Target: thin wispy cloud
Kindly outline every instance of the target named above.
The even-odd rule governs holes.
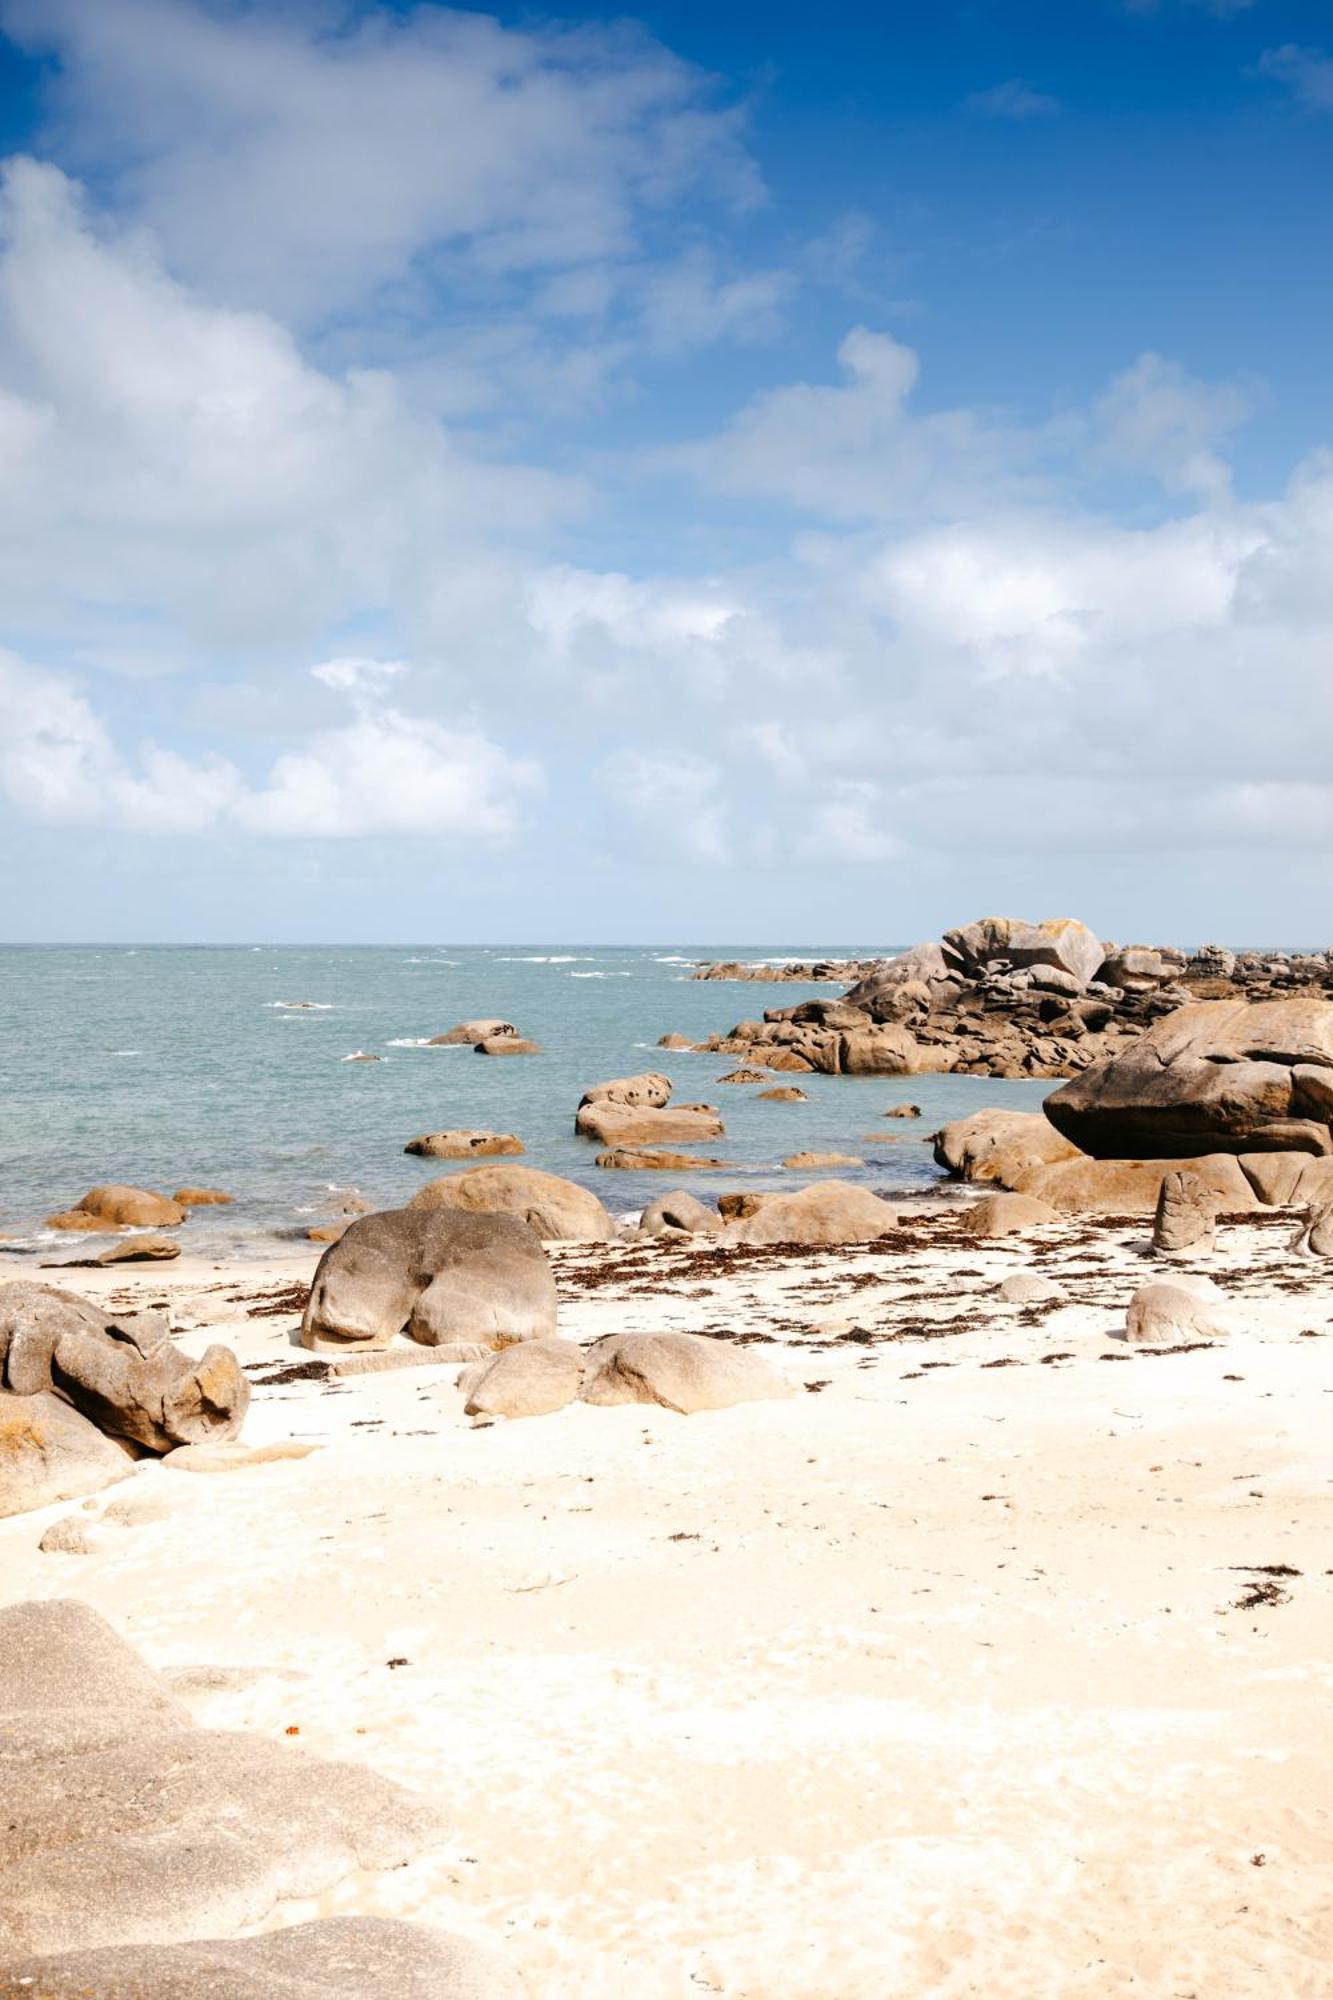
[[[1264,51],[1255,67],[1257,75],[1285,86],[1302,108],[1313,111],[1333,111],[1333,59],[1324,50],[1287,44]]]
[[[1013,78],[988,89],[968,95],[963,101],[966,110],[979,116],[1013,122],[1024,122],[1049,118],[1059,113],[1061,106],[1056,96],[1039,91],[1021,78]]]

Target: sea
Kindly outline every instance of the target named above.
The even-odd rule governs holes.
[[[838,1174],[886,1193],[922,1193],[940,1182],[927,1137],[941,1123],[994,1103],[1036,1109],[1049,1084],[956,1076],[891,1078],[775,1077],[773,1083],[800,1082],[808,1104],[762,1103],[755,1088],[717,1082],[740,1059],[661,1050],[657,1038],[673,1030],[697,1041],[767,1009],[840,993],[836,984],[699,982],[690,976],[700,959],[735,959],[750,963],[890,957],[900,945],[819,945],[643,948],[546,947],[0,946],[0,1248],[8,1265],[32,1253],[87,1254],[81,1239],[46,1231],[43,1219],[106,1181],[171,1192],[183,1185],[220,1187],[235,1196],[231,1207],[195,1210],[181,1242],[225,1257],[263,1254],[331,1216],[351,1192],[379,1207],[402,1205],[424,1181],[460,1168],[403,1152],[415,1135],[452,1126],[517,1133],[529,1164],[592,1187],[614,1214],[631,1214],[656,1194],[682,1184],[705,1199],[726,1188],[793,1185],[782,1158],[798,1150],[850,1153],[865,1164]],[[716,1103],[725,1118],[725,1137],[700,1150],[728,1161],[726,1169],[678,1174],[599,1170],[595,1145],[574,1135],[575,1108],[589,1084],[649,1068],[669,1075],[677,1100]],[[535,1057],[485,1058],[466,1046],[425,1046],[457,1022],[482,1016],[506,1018],[543,1048]],[[883,1111],[904,1099],[922,1107],[920,1121],[885,1120]]]

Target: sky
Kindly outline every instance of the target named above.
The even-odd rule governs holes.
[[[906,943],[984,913],[1079,916],[1116,940],[1328,943],[1333,934],[1333,11],[1324,0],[886,0],[873,4],[664,0],[639,12],[284,0],[0,0],[0,936],[11,941]]]

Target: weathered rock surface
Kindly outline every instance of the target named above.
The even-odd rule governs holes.
[[[244,1939],[122,1946],[22,1959],[0,1971],[0,2000],[158,2000],[343,2000],[365,2000],[371,1995],[392,1996],[392,2000],[527,2000],[528,1987],[500,1956],[474,1942],[422,1925],[389,1918],[336,1916]]]
[[[899,1219],[894,1208],[867,1189],[834,1179],[796,1191],[753,1197],[755,1208],[727,1229],[726,1241],[745,1244],[792,1244],[806,1246],[871,1242],[895,1228]]]
[[[1034,1168],[1080,1158],[1079,1150],[1059,1134],[1042,1113],[1028,1113],[988,1108],[944,1126],[933,1138],[935,1162],[966,1181],[995,1182],[1003,1187],[1013,1187],[1019,1176]]]
[[[1135,1292],[1128,1307],[1126,1325],[1127,1339],[1133,1344],[1176,1344],[1225,1338],[1232,1329],[1232,1312],[1219,1288],[1206,1278],[1182,1275],[1171,1279],[1154,1281]]]
[[[922,1116],[921,1107],[913,1103],[901,1102],[888,1108],[882,1115],[887,1118],[900,1119],[915,1119]]]
[[[494,1016],[460,1023],[450,1030],[429,1039],[428,1046],[475,1046],[482,1041],[519,1036],[519,1031],[514,1024]]]
[[[529,1167],[504,1165],[480,1167],[424,1184],[412,1197],[408,1209],[458,1208],[473,1213],[511,1214],[520,1218],[543,1240],[609,1241],[616,1234],[610,1217],[597,1196],[573,1182]]]
[[[459,1207],[424,1206],[373,1214],[355,1221],[325,1252],[316,1271],[302,1325],[302,1344],[317,1351],[386,1346],[401,1331],[426,1346],[492,1348],[553,1336],[557,1319],[554,1277],[539,1240],[523,1220],[511,1214],[467,1212]]]
[[[664,1148],[616,1147],[598,1154],[594,1163],[599,1169],[627,1171],[668,1171],[678,1173],[725,1168],[729,1163],[720,1158],[684,1154]]]
[[[780,1086],[758,1092],[759,1101],[782,1102],[808,1102],[808,1093],[797,1086]]]
[[[1074,919],[1057,919],[1034,923],[1012,918],[989,917],[944,934],[944,948],[957,956],[966,968],[980,969],[1001,962],[1018,969],[1037,967],[1055,968],[1071,976],[1081,988],[1096,978],[1105,957],[1104,945],[1087,926]]]
[[[186,1221],[188,1212],[183,1205],[158,1193],[126,1186],[108,1184],[94,1188],[70,1211],[47,1218],[47,1226],[67,1230],[119,1229],[124,1227],[173,1228]]]
[[[484,1038],[475,1045],[474,1052],[487,1057],[533,1056],[542,1052],[541,1045],[524,1037],[504,1035]]]
[[[178,1205],[185,1208],[205,1206],[230,1205],[234,1199],[231,1194],[221,1190],[204,1187],[185,1187],[175,1191],[171,1199]]]
[[[999,1239],[1059,1220],[1058,1211],[1048,1202],[1019,1193],[1001,1193],[984,1197],[966,1210],[962,1219],[964,1228],[977,1237],[984,1239]]]
[[[572,1342],[550,1339],[533,1341],[506,1351],[465,1371],[458,1384],[465,1400],[465,1413],[514,1419],[552,1413],[577,1399],[584,1379],[585,1357],[582,1349]]]
[[[644,1208],[640,1220],[639,1229],[641,1234],[656,1235],[672,1230],[696,1234],[717,1234],[723,1226],[720,1212],[710,1208],[688,1192],[678,1190],[657,1197]]]
[[[434,1808],[366,1769],[316,1759],[281,1741],[197,1728],[164,1682],[89,1607],[67,1600],[17,1604],[0,1612],[0,1769],[4,1770],[5,1810],[0,1817],[0,1964],[20,1956],[178,1940],[257,1926],[283,1901],[319,1895],[356,1871],[398,1868],[448,1832]]]
[[[787,1397],[793,1393],[791,1383],[753,1349],[696,1335],[677,1333],[609,1335],[588,1350],[582,1400],[601,1406],[631,1403],[655,1403],[682,1414],[729,1407],[743,1402]]]
[[[934,1159],[964,1180],[986,1183],[1033,1196],[1071,1213],[1153,1215],[1165,1176],[1177,1168],[1188,1168],[1212,1191],[1220,1211],[1245,1213],[1262,1206],[1248,1175],[1248,1162],[1225,1152],[1189,1160],[1095,1159],[1080,1152],[1040,1114],[985,1110],[947,1126],[934,1136]]]
[[[103,1266],[131,1262],[169,1261],[178,1258],[181,1252],[179,1243],[160,1236],[136,1235],[127,1240],[109,1245],[98,1253],[96,1261]]]
[[[1210,1251],[1214,1244],[1218,1201],[1216,1193],[1201,1176],[1187,1170],[1173,1170],[1164,1176],[1160,1188],[1152,1238],[1152,1248],[1161,1255]]]
[[[691,975],[694,980],[768,983],[801,982],[815,983],[825,981],[844,983],[861,978],[873,967],[875,961],[825,961],[778,963],[724,961],[700,964]]]
[[[0,1517],[7,1517],[64,1500],[84,1497],[130,1475],[135,1462],[125,1449],[52,1392],[24,1396],[0,1390]]]
[[[1153,1027],[1121,1055],[1090,1070],[1052,1094],[1045,1107],[1052,1124],[1083,1151],[1098,1157],[1180,1157],[1211,1152],[1301,1151],[1326,1155],[1333,1151],[1333,1002],[1303,998],[1260,1002],[1216,1001],[1183,1006]]]
[[[55,1390],[102,1431],[160,1453],[182,1443],[218,1442],[238,1436],[249,1403],[250,1385],[230,1349],[212,1344],[196,1362],[172,1344],[165,1314],[113,1312],[65,1292],[28,1280],[0,1286],[0,1385],[21,1397]]]
[[[723,1135],[724,1125],[716,1107],[701,1105],[668,1106],[672,1088],[670,1080],[660,1073],[649,1072],[596,1084],[584,1093],[576,1112],[575,1132],[612,1148],[709,1140]]]
[[[1294,1245],[1299,1254],[1324,1258],[1333,1256],[1333,1202],[1327,1202],[1307,1212]]]
[[[716,1080],[719,1084],[736,1085],[749,1085],[765,1083],[768,1075],[765,1071],[747,1067],[743,1067],[719,1076]]]
[[[469,1159],[487,1156],[520,1155],[525,1151],[522,1141],[515,1135],[464,1129],[449,1129],[419,1136],[405,1145],[404,1152],[410,1155],[456,1160]]]
[[[1063,1300],[1065,1296],[1063,1289],[1056,1281],[1037,1272],[1015,1272],[1005,1277],[997,1288],[997,1296],[1008,1303],[1020,1304],[1053,1303]]]
[[[831,1152],[806,1151],[793,1154],[782,1161],[783,1168],[795,1170],[807,1170],[830,1169],[841,1167],[859,1167],[865,1164],[859,1157]]]

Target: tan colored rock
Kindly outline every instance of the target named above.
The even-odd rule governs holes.
[[[179,1447],[163,1456],[162,1465],[172,1470],[205,1473],[233,1471],[278,1461],[302,1459],[323,1448],[317,1443],[288,1439],[252,1446],[237,1442],[208,1445],[188,1445]]]
[[[611,1335],[595,1343],[587,1353],[582,1400],[600,1406],[651,1402],[681,1414],[728,1408],[743,1402],[790,1397],[792,1384],[752,1348],[684,1333]]]
[[[176,1227],[186,1220],[188,1211],[184,1207],[160,1194],[132,1187],[108,1184],[93,1188],[75,1207],[74,1213],[93,1218],[89,1223],[73,1223],[67,1215],[48,1218],[48,1226],[62,1228]]]
[[[1063,1300],[1066,1296],[1061,1286],[1052,1279],[1035,1272],[1018,1272],[1007,1275],[997,1287],[997,1296],[1005,1302],[1017,1304],[1055,1303]]]
[[[339,1241],[350,1225],[351,1218],[343,1221],[310,1226],[306,1231],[307,1240],[315,1243],[330,1244]]]
[[[1014,918],[988,917],[944,934],[944,949],[970,967],[989,966],[1001,959],[1016,968],[1053,967],[1071,974],[1082,987],[1096,978],[1106,953],[1102,943],[1081,921],[1065,918],[1033,923]]]
[[[784,1159],[782,1163],[784,1168],[795,1170],[813,1170],[843,1167],[861,1167],[865,1162],[854,1156],[830,1152],[826,1153],[810,1151],[797,1153]]]
[[[542,1053],[541,1045],[522,1037],[505,1035],[484,1038],[475,1045],[474,1053],[489,1057],[530,1056]]]
[[[696,1234],[717,1234],[723,1226],[719,1211],[709,1208],[687,1191],[677,1190],[657,1197],[645,1207],[640,1218],[639,1233],[645,1235],[659,1235],[669,1231]]]
[[[1034,1195],[1065,1211],[1074,1213],[1152,1216],[1156,1210],[1164,1177],[1177,1168],[1188,1168],[1216,1195],[1220,1211],[1239,1213],[1254,1212],[1260,1205],[1234,1156],[1221,1154],[1190,1161],[1097,1160],[1083,1157],[1025,1171],[1016,1177],[1016,1191]]]
[[[1162,1177],[1152,1236],[1152,1250],[1162,1255],[1206,1253],[1214,1247],[1218,1199],[1215,1191],[1199,1176],[1190,1171],[1174,1170]]]
[[[1177,1344],[1225,1338],[1232,1329],[1232,1314],[1224,1295],[1209,1279],[1182,1275],[1168,1280],[1159,1280],[1139,1288],[1132,1297],[1127,1311],[1126,1332],[1131,1344]]]
[[[629,1105],[606,1099],[582,1103],[576,1115],[576,1132],[609,1147],[701,1142],[723,1136],[725,1127],[717,1108],[704,1105],[686,1105],[663,1108]]]
[[[574,1343],[555,1339],[530,1342],[506,1351],[465,1371],[458,1384],[465,1401],[465,1415],[512,1419],[549,1414],[576,1400],[582,1387],[585,1365],[584,1351]]]
[[[1327,1202],[1308,1211],[1298,1232],[1293,1246],[1299,1254],[1323,1258],[1333,1256],[1333,1202]]]
[[[770,1072],[791,1073],[812,1073],[818,1066],[804,1053],[792,1047],[774,1047],[765,1049],[764,1057],[766,1069]]]
[[[159,1236],[142,1236],[136,1235],[125,1241],[108,1246],[99,1253],[96,1260],[98,1264],[107,1265],[130,1262],[167,1261],[177,1259],[181,1253],[179,1244]]]
[[[882,1115],[887,1118],[902,1119],[916,1119],[922,1116],[921,1107],[913,1103],[903,1102],[887,1108]]]
[[[79,1209],[50,1214],[45,1219],[45,1227],[65,1232],[76,1233],[109,1233],[112,1226],[105,1223],[96,1216]]]
[[[95,1493],[130,1475],[135,1463],[127,1450],[52,1392],[22,1395],[0,1391],[0,1518]]]
[[[217,1189],[202,1187],[185,1187],[176,1191],[172,1198],[177,1205],[186,1208],[232,1204],[234,1198],[231,1194]]]
[[[767,1082],[766,1071],[743,1067],[718,1077],[716,1081],[721,1084],[736,1085],[751,1085]]]
[[[689,1038],[678,1033],[670,1032],[660,1037],[656,1046],[671,1051],[689,1051],[694,1047]]]
[[[948,1124],[934,1136],[934,1156],[937,1162],[965,1180],[989,1182],[1012,1188],[1021,1175],[1034,1168],[1085,1157],[1048,1122],[1043,1113],[1026,1113],[997,1108],[984,1110]]]
[[[964,1228],[977,1237],[985,1239],[999,1239],[1060,1220],[1058,1212],[1049,1202],[1027,1195],[1015,1193],[1001,1193],[987,1196],[968,1207],[962,1218]]]
[[[680,1173],[703,1170],[714,1170],[726,1167],[729,1163],[719,1158],[689,1155],[661,1148],[650,1149],[622,1147],[608,1150],[596,1155],[595,1164],[600,1169],[626,1171],[668,1171]]]
[[[86,1555],[94,1553],[95,1543],[86,1522],[75,1515],[62,1517],[48,1527],[39,1539],[38,1550],[43,1553]]]
[[[867,1189],[831,1179],[791,1193],[776,1193],[762,1200],[752,1213],[733,1225],[726,1235],[729,1241],[747,1244],[771,1244],[788,1243],[804,1246],[871,1242],[897,1227],[898,1218],[894,1209]]]
[[[518,1030],[515,1025],[494,1016],[460,1023],[447,1032],[430,1038],[427,1046],[466,1046],[475,1047],[479,1042],[507,1037],[518,1037]]]
[[[317,1269],[302,1323],[302,1345],[319,1352],[385,1346],[403,1331],[426,1347],[476,1342],[486,1349],[555,1335],[557,1293],[548,1261],[531,1229],[515,1215],[425,1204],[361,1217],[324,1254]]]
[[[525,1150],[522,1142],[516,1135],[464,1129],[449,1129],[416,1137],[403,1150],[410,1155],[456,1160],[469,1159],[486,1156],[521,1155]]]
[[[542,1240],[608,1241],[616,1234],[607,1210],[594,1194],[570,1181],[521,1165],[495,1165],[475,1168],[425,1184],[412,1196],[408,1209],[459,1208],[472,1213],[510,1214],[524,1220]]]
[[[782,1086],[758,1092],[758,1101],[783,1102],[808,1102],[808,1093],[796,1086]]]
[[[661,1072],[641,1072],[629,1076],[607,1080],[588,1087],[581,1098],[579,1108],[599,1103],[611,1103],[636,1107],[663,1108],[669,1103],[673,1087],[669,1078]]]
[[[744,1220],[758,1213],[759,1209],[769,1202],[784,1198],[778,1192],[769,1193],[756,1191],[734,1191],[721,1194],[718,1198],[719,1215],[725,1223]]]

